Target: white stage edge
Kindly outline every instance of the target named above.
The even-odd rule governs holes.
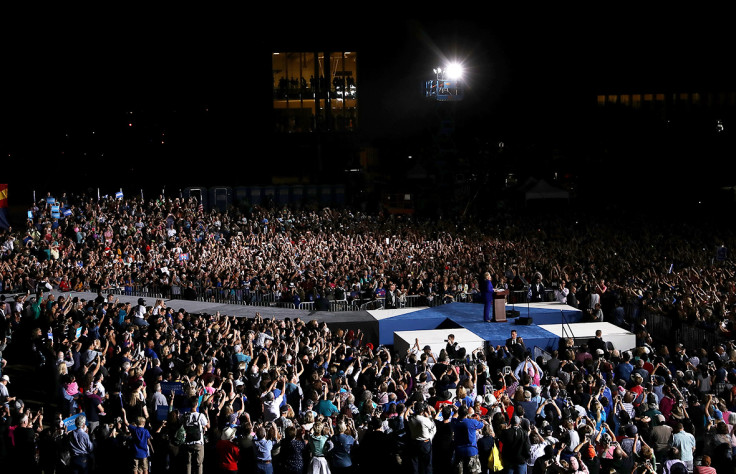
[[[428,306],[422,306],[420,307],[403,308],[395,309],[384,309],[368,310],[367,312],[373,317],[377,320],[380,320],[393,317],[422,310],[428,309]]]
[[[403,356],[415,343],[418,338],[420,351],[427,345],[429,345],[434,355],[438,356],[440,351],[446,347],[446,339],[449,334],[453,334],[459,347],[464,347],[469,355],[475,348],[483,348],[485,341],[480,337],[469,330],[461,328],[455,328],[451,329],[440,329],[408,331],[398,331],[394,332],[394,351]]]
[[[602,330],[602,337],[604,341],[612,343],[615,349],[622,351],[630,350],[636,348],[636,338],[635,334],[610,323],[602,322],[589,322],[585,323],[575,323],[564,326],[560,324],[548,325],[540,325],[539,327],[556,335],[563,338],[563,328],[564,330],[564,337],[573,337],[577,345],[595,337],[596,330]]]

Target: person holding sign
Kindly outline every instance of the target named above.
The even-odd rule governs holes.
[[[87,432],[86,419],[85,415],[78,415],[74,421],[76,429],[70,432],[68,439],[70,454],[70,471],[85,474],[92,471],[92,465],[94,461],[94,447]]]

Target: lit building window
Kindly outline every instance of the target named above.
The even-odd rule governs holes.
[[[358,96],[357,61],[357,52],[316,53],[312,52],[279,52],[273,54],[272,61],[273,85],[273,107],[276,118],[275,122],[278,130],[291,133],[322,131],[355,131],[357,124]]]

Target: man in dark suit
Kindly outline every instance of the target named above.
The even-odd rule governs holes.
[[[567,296],[566,304],[572,307],[577,308],[579,307],[579,303],[577,297],[577,286],[575,283],[571,283],[569,288],[569,292]]]
[[[396,284],[392,281],[387,292],[386,290],[384,308],[387,309],[395,309],[399,307],[399,296],[396,288]]]
[[[451,360],[456,358],[459,347],[458,343],[455,340],[455,336],[449,333],[446,346],[446,353]]]
[[[607,349],[606,342],[602,338],[602,330],[596,330],[595,337],[589,341],[588,346],[592,354],[595,354],[598,349],[601,349],[606,355],[608,351]]]
[[[532,284],[530,288],[530,302],[543,302],[545,299],[545,288],[542,283],[540,275],[536,275]]]
[[[523,339],[517,335],[517,330],[511,330],[511,337],[506,340],[506,347],[509,353],[518,357],[523,357],[523,355],[526,351],[525,345]]]

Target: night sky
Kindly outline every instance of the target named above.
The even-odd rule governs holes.
[[[29,21],[4,31],[1,151],[7,159],[10,184],[27,185],[28,164],[44,167],[41,175],[31,172],[41,187],[81,181],[92,187],[152,178],[161,183],[180,178],[204,163],[212,176],[223,175],[283,172],[284,162],[269,172],[270,129],[270,54],[271,50],[358,49],[363,138],[378,141],[418,132],[425,106],[419,95],[421,85],[443,58],[462,57],[468,72],[463,115],[475,132],[495,139],[504,135],[518,137],[551,124],[563,130],[565,121],[576,118],[577,108],[570,105],[588,102],[604,92],[721,89],[734,84],[730,64],[734,43],[730,30],[720,27],[722,12],[701,12],[695,17],[683,11],[672,18],[638,11],[514,12],[492,10],[481,15],[425,15],[420,19],[409,17],[350,17],[341,21],[312,18],[234,18],[224,12],[201,15],[191,11],[184,22],[139,14],[120,24],[108,15],[104,20]]]

